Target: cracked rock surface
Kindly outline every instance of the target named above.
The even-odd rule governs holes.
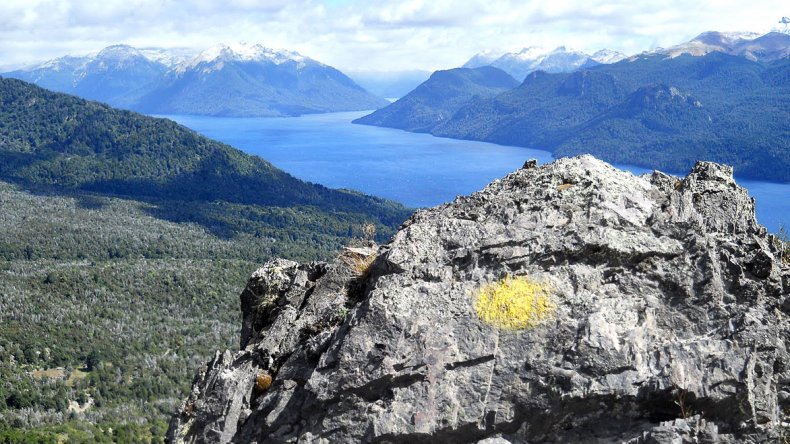
[[[171,423],[169,438],[172,442],[451,443],[627,442],[633,443],[730,442],[777,442],[787,430],[790,401],[790,321],[790,267],[782,259],[778,242],[755,220],[753,200],[734,181],[729,167],[701,161],[683,180],[660,173],[636,177],[589,156],[562,159],[540,167],[532,163],[468,197],[414,214],[386,246],[344,252],[335,262],[302,264],[275,259],[254,273],[241,296],[243,319],[240,352],[219,353],[197,373],[191,394]],[[534,328],[513,331],[486,324],[475,314],[475,291],[506,276],[524,276],[549,285],[555,314]],[[355,266],[356,260],[376,256],[370,268]],[[256,383],[263,374],[273,376],[270,388]]]

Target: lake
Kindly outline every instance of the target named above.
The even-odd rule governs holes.
[[[311,115],[295,118],[226,118],[174,115],[165,116],[200,133],[266,159],[278,167],[301,179],[335,188],[348,188],[398,201],[410,207],[426,207],[448,202],[458,195],[465,195],[480,189],[492,180],[521,167],[527,159],[537,159],[541,164],[553,160],[550,152],[481,142],[449,139],[391,129],[351,124],[352,120],[368,113],[362,112]],[[757,201],[758,220],[772,231],[777,231],[782,224],[790,227],[790,185],[737,179],[738,183],[746,188]],[[638,174],[649,171],[645,168],[617,165]]]

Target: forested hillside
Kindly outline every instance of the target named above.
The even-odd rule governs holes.
[[[436,72],[414,90],[392,104],[354,121],[354,123],[398,128],[416,132],[429,132],[438,124],[452,117],[458,109],[471,101],[489,98],[516,87],[519,83],[505,72],[497,68],[486,66],[477,68],[459,68]]]
[[[408,211],[398,204],[353,192],[333,190],[319,185],[302,182],[259,158],[206,138],[169,120],[146,117],[132,112],[116,110],[105,105],[46,90],[18,80],[0,78],[0,179],[27,186],[61,190],[79,190],[132,198],[157,203],[150,211],[163,218],[178,221],[194,221],[224,235],[274,228],[289,231],[296,239],[301,235],[347,237],[350,226],[368,221],[375,223],[385,236],[407,216]],[[301,231],[305,225],[319,230]],[[318,245],[316,253],[327,245]]]

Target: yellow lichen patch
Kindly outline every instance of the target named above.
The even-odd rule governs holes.
[[[272,376],[265,372],[257,375],[256,380],[256,384],[257,388],[263,391],[268,389],[272,384]]]
[[[474,307],[478,316],[487,323],[507,330],[520,330],[534,327],[554,314],[556,308],[551,299],[550,289],[549,285],[526,277],[507,277],[501,281],[487,285],[477,292]]]

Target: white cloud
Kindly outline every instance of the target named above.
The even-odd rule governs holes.
[[[0,66],[22,65],[62,55],[93,52],[113,43],[126,43],[138,46],[183,47],[204,48],[219,42],[247,41],[296,50],[342,69],[434,69],[458,66],[474,53],[489,48],[514,49],[530,45],[553,46],[565,45],[589,51],[607,47],[630,53],[681,42],[707,30],[733,31],[746,30],[762,32],[770,30],[783,15],[788,15],[786,0],[759,0],[748,2],[740,0],[562,0],[540,1],[490,0],[228,0],[4,0],[0,5]]]

